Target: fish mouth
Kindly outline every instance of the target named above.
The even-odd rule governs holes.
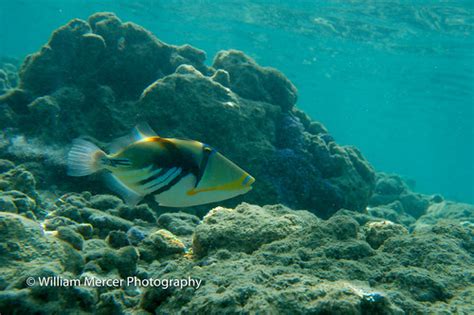
[[[247,188],[252,188],[251,185],[255,182],[255,178],[248,174],[247,175],[242,182],[242,185]]]

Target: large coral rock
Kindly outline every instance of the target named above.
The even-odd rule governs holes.
[[[113,13],[98,13],[91,16],[88,22],[78,19],[74,19],[53,33],[48,43],[38,52],[29,56],[25,61],[20,71],[21,87],[30,91],[37,95],[48,94],[61,87],[75,84],[88,85],[92,83],[109,86],[118,93],[120,97],[131,98],[137,97],[144,87],[158,78],[173,72],[178,65],[183,63],[192,64],[206,71],[206,67],[203,64],[205,57],[203,52],[188,46],[180,48],[168,45],[160,41],[148,31],[137,25],[129,22],[123,23]]]
[[[12,110],[14,117],[7,126],[18,128],[17,132],[26,134],[28,140],[35,138],[44,143],[59,143],[66,147],[75,136],[86,135],[108,142],[127,133],[138,122],[146,121],[162,136],[196,139],[213,146],[252,174],[257,180],[252,192],[222,205],[234,207],[241,200],[261,204],[283,203],[293,208],[310,210],[323,217],[328,217],[342,207],[360,211],[365,209],[374,187],[374,170],[356,148],[339,146],[320,123],[313,121],[294,106],[297,99],[297,90],[283,74],[274,69],[262,67],[242,52],[232,50],[219,52],[212,67],[205,66],[205,52],[188,45],[178,47],[163,43],[146,30],[132,23],[122,21],[112,13],[96,13],[86,21],[75,19],[53,33],[48,43],[38,52],[29,56],[22,65],[20,72],[20,87],[0,98],[5,110]],[[47,168],[56,174],[56,182],[72,184],[64,179],[64,167]]]
[[[180,66],[176,73],[156,81],[144,91],[138,104],[140,111],[139,116],[147,119],[152,126],[157,126],[159,133],[166,136],[176,136],[196,139],[213,145],[227,156],[241,165],[257,178],[253,191],[244,199],[256,203],[269,203],[280,202],[295,208],[311,209],[322,216],[328,216],[342,207],[358,210],[364,209],[373,189],[374,173],[370,165],[354,147],[340,147],[325,134],[312,134],[306,130],[303,122],[293,114],[283,113],[280,108],[264,102],[256,102],[242,98],[231,90],[205,76],[191,66]]]
[[[30,114],[20,118],[23,129],[41,133],[45,133],[44,137],[58,141],[65,140],[64,134],[74,131],[72,137],[82,134],[93,134],[99,129],[105,133],[109,132],[113,136],[117,135],[117,131],[129,125],[126,120],[130,117],[128,111],[120,112],[124,106],[131,107],[129,102],[137,99],[145,87],[157,79],[170,74],[181,64],[191,64],[204,73],[211,71],[204,65],[205,53],[188,45],[177,47],[163,43],[148,31],[137,25],[129,22],[123,23],[113,13],[98,13],[91,16],[88,22],[75,18],[65,25],[54,31],[48,43],[37,52],[28,56],[23,63],[20,70],[20,83],[18,88],[10,91],[0,101],[6,104],[5,110],[12,109],[15,114]],[[8,125],[15,125],[14,114]],[[32,119],[29,115],[34,115],[37,119]]]

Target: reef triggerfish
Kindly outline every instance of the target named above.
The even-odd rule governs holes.
[[[123,137],[112,143],[109,155],[92,143],[83,139],[75,139],[67,158],[68,176],[85,176],[103,170],[109,187],[123,198],[128,205],[133,206],[137,204],[147,195],[153,194],[159,205],[169,207],[187,207],[225,200],[246,193],[251,189],[255,179],[250,175],[210,146],[197,141],[158,137],[145,123],[136,127],[131,136]]]

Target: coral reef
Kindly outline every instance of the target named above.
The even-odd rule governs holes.
[[[462,223],[465,218],[454,209],[467,209],[463,214],[471,217],[468,206],[451,202],[433,203],[412,233],[402,225],[359,212],[341,210],[325,221],[307,211],[290,209],[282,205],[260,206],[243,203],[234,208],[215,207],[202,219],[183,212],[160,214],[146,205],[131,209],[115,196],[84,193],[69,193],[52,202],[46,202],[48,195],[34,189],[34,177],[23,167],[2,159],[2,186],[8,189],[1,191],[0,225],[2,229],[1,246],[0,311],[13,310],[18,313],[30,312],[43,313],[76,312],[120,313],[139,312],[143,314],[187,312],[208,313],[254,313],[264,309],[279,313],[381,313],[394,314],[428,312],[469,313],[473,311],[471,283],[474,276],[474,226]],[[142,287],[138,285],[66,286],[27,285],[27,277],[47,277],[68,281],[81,280],[108,281],[126,279],[180,279],[189,277],[200,281],[200,287]],[[43,211],[29,210],[36,215],[14,210],[9,200],[13,188],[22,189],[24,197],[35,201]],[[28,184],[21,185],[20,178],[32,178]]]
[[[27,57],[19,71],[19,81],[4,69],[17,70],[0,62],[0,93],[0,119],[4,132],[0,137],[0,300],[0,313],[57,314],[61,313],[138,314],[168,313],[243,314],[251,313],[332,314],[474,313],[472,282],[474,278],[474,206],[446,201],[439,195],[429,196],[413,192],[399,176],[375,172],[356,147],[338,145],[321,123],[312,120],[296,107],[297,91],[290,81],[277,70],[260,66],[244,53],[233,50],[219,52],[211,66],[205,66],[205,52],[187,45],[177,47],[163,43],[138,25],[122,21],[111,13],[96,13],[86,21],[76,19],[55,31],[40,51]],[[192,138],[211,144],[247,169],[258,179],[251,193],[220,204],[168,213],[149,200],[135,207],[126,206],[119,197],[108,195],[98,177],[75,179],[65,177],[64,156],[70,139],[84,134],[106,149],[109,140],[127,133],[134,123],[147,120],[163,136]],[[149,286],[120,282],[130,277],[138,281],[159,279],[162,286]],[[199,280],[199,285],[162,285],[183,278]],[[39,285],[40,276],[70,285]],[[98,285],[82,285],[92,280]],[[206,213],[202,219],[196,213]]]
[[[446,223],[454,223],[474,226],[474,206],[469,204],[450,202],[452,201],[441,201],[443,202],[435,203],[431,204],[426,211],[426,213],[417,220],[415,226],[415,230],[430,226],[441,222]]]
[[[403,180],[400,176],[392,174],[377,173],[376,182],[374,193],[371,197],[369,202],[371,206],[390,205],[389,208],[398,207],[397,212],[403,212],[410,216],[417,218],[424,214],[430,204],[431,200],[436,203],[441,201],[442,197],[438,195],[432,196],[428,196],[413,192]]]
[[[72,139],[81,135],[99,138],[101,145],[127,133],[137,122],[146,121],[163,136],[190,138],[210,144],[247,169],[257,180],[254,191],[224,205],[234,206],[243,200],[257,204],[282,203],[293,208],[310,210],[322,217],[328,217],[342,207],[360,211],[365,209],[375,184],[375,175],[373,169],[356,148],[339,146],[320,123],[313,121],[296,107],[297,90],[279,70],[260,66],[242,52],[232,50],[218,52],[211,67],[205,65],[205,52],[188,45],[176,46],[166,44],[138,25],[122,21],[111,13],[96,13],[86,21],[75,19],[53,32],[49,42],[38,51],[25,59],[19,71],[19,86],[0,97],[1,108],[5,113],[3,119],[11,139],[21,135],[29,142],[35,142],[46,151],[51,144],[66,148]],[[55,167],[40,170],[36,175],[46,178],[43,188],[52,183],[67,183],[59,188],[64,191],[80,190],[81,186],[70,180],[64,180],[64,161],[57,161]],[[91,179],[87,186],[100,193],[106,191]],[[9,158],[19,159],[8,146],[4,150]]]
[[[11,89],[16,87],[18,83],[19,78],[18,77],[18,71],[16,65],[18,60],[1,58],[0,61],[0,95],[6,93]]]

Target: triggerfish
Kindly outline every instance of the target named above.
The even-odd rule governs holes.
[[[255,179],[250,175],[209,145],[196,141],[171,138],[162,138],[155,134],[148,125],[139,125],[132,131],[132,136],[120,138],[111,144],[109,155],[92,143],[83,139],[75,139],[67,158],[68,176],[85,176],[105,169],[107,183],[110,188],[121,196],[129,206],[133,206],[137,204],[147,195],[153,194],[159,205],[167,207],[187,207],[225,200],[246,193],[251,190]]]

